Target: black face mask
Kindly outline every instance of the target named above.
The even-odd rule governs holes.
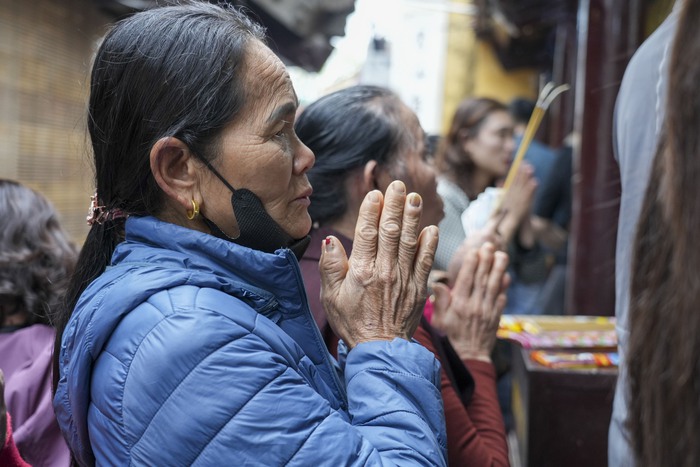
[[[234,189],[214,168],[208,161],[204,161],[205,165],[217,176],[232,193],[231,202],[233,211],[239,227],[239,234],[238,238],[232,238],[227,235],[213,222],[202,215],[203,220],[211,230],[213,235],[219,238],[233,242],[246,247],[268,253],[272,253],[281,248],[289,248],[300,261],[310,242],[310,236],[307,235],[299,239],[295,239],[285,232],[277,222],[266,212],[259,197],[247,189]]]

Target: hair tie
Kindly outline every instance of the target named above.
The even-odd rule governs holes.
[[[91,196],[91,200],[87,217],[86,218],[87,224],[91,226],[96,223],[101,225],[105,222],[118,220],[127,218],[128,214],[123,210],[119,208],[106,209],[106,207],[99,203],[97,192]]]

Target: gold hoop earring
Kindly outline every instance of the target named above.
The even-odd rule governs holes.
[[[192,206],[192,211],[187,210],[186,214],[188,219],[189,220],[193,220],[199,213],[199,207],[197,203],[194,199],[191,200]]]

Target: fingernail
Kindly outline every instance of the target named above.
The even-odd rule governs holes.
[[[398,193],[405,193],[405,187],[404,183],[399,181],[396,181],[392,183],[392,190]]]
[[[326,252],[331,252],[333,249],[334,245],[331,237],[326,237],[324,240],[324,247]]]
[[[415,207],[419,207],[421,204],[421,196],[416,193],[412,193],[409,200],[410,204]]]
[[[368,196],[370,201],[374,203],[378,203],[379,201],[379,196],[377,192],[375,191],[371,191]]]

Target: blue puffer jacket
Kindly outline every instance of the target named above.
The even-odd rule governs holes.
[[[84,291],[64,333],[60,353],[60,382],[53,402],[61,428],[80,465],[304,465],[443,465],[445,461],[445,433],[437,363],[431,353],[418,344],[399,339],[359,344],[349,353],[342,369],[328,354],[308,308],[298,264],[289,249],[269,255],[149,217],[131,218],[126,223],[127,240],[117,247],[110,267]]]

